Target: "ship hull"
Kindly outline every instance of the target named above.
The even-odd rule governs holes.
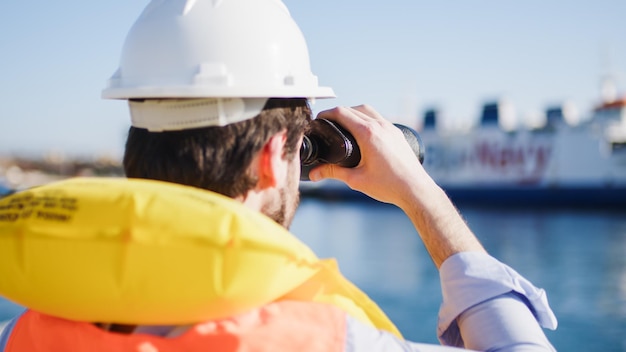
[[[626,210],[626,186],[613,186],[599,187],[595,185],[579,185],[567,187],[508,186],[502,185],[489,187],[485,186],[444,186],[442,188],[455,204],[464,205],[469,204],[474,205],[518,207],[555,207],[606,208],[620,208]],[[367,201],[372,199],[362,193],[353,190],[339,182],[331,181],[316,185],[311,183],[301,184],[300,190],[303,198],[314,198],[328,200],[342,200]]]
[[[581,186],[562,188],[526,187],[522,186],[496,187],[443,187],[446,193],[456,203],[466,203],[488,205],[527,206],[541,206],[584,207],[592,208],[597,207],[626,207],[626,187],[612,187],[600,188],[593,186]]]

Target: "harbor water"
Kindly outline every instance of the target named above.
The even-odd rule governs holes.
[[[561,351],[626,351],[626,209],[518,208],[479,207],[459,204],[461,213],[486,248],[492,255],[511,266],[538,286],[546,290],[552,307],[559,321],[558,330],[545,332],[556,348]],[[423,342],[437,343],[436,333],[437,313],[441,298],[438,274],[411,223],[401,211],[393,206],[370,202],[325,201],[307,198],[302,201],[291,230],[321,257],[337,258],[341,271],[375,300],[397,325],[407,339]],[[0,298],[0,322],[18,313],[20,308]]]
[[[626,351],[626,209],[556,208],[522,208],[482,207],[459,204],[459,210],[487,250],[495,257],[511,266],[539,287],[544,288],[559,322],[557,331],[545,330],[546,334],[558,351]],[[441,297],[438,273],[408,218],[397,207],[371,202],[328,202],[306,199],[302,203],[291,230],[315,250],[320,257],[337,257],[342,272],[379,303],[408,339],[423,342],[437,343],[436,333],[437,315]]]

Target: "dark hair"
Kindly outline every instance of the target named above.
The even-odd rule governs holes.
[[[150,132],[146,129],[131,127],[128,135],[123,162],[124,169],[127,177],[159,180],[177,183],[214,191],[232,197],[243,195],[257,184],[257,178],[249,171],[252,160],[272,135],[286,129],[287,135],[284,158],[292,158],[298,151],[297,146],[300,138],[308,126],[312,113],[306,98],[286,99],[272,98],[267,101],[261,113],[251,119],[221,127],[215,126],[178,131]]]

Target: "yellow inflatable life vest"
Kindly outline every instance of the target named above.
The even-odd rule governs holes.
[[[19,192],[0,199],[0,294],[19,304],[44,313],[72,320],[150,325],[157,324],[187,324],[231,316],[273,301],[284,299],[319,301],[336,305],[355,317],[373,325],[400,335],[397,329],[374,302],[341,275],[334,260],[319,260],[312,251],[284,228],[268,218],[227,197],[211,192],[171,183],[147,180],[114,178],[74,178]]]

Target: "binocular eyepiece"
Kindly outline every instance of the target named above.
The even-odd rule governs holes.
[[[336,123],[329,120],[317,118],[311,121],[309,130],[305,133],[300,151],[301,169],[301,180],[306,181],[310,180],[309,175],[310,170],[321,164],[336,164],[342,167],[351,168],[357,166],[361,158],[360,150],[353,136],[341,126]],[[411,146],[418,160],[422,163],[424,159],[424,148],[419,134],[411,128],[400,124],[393,124],[402,131],[405,138]]]

